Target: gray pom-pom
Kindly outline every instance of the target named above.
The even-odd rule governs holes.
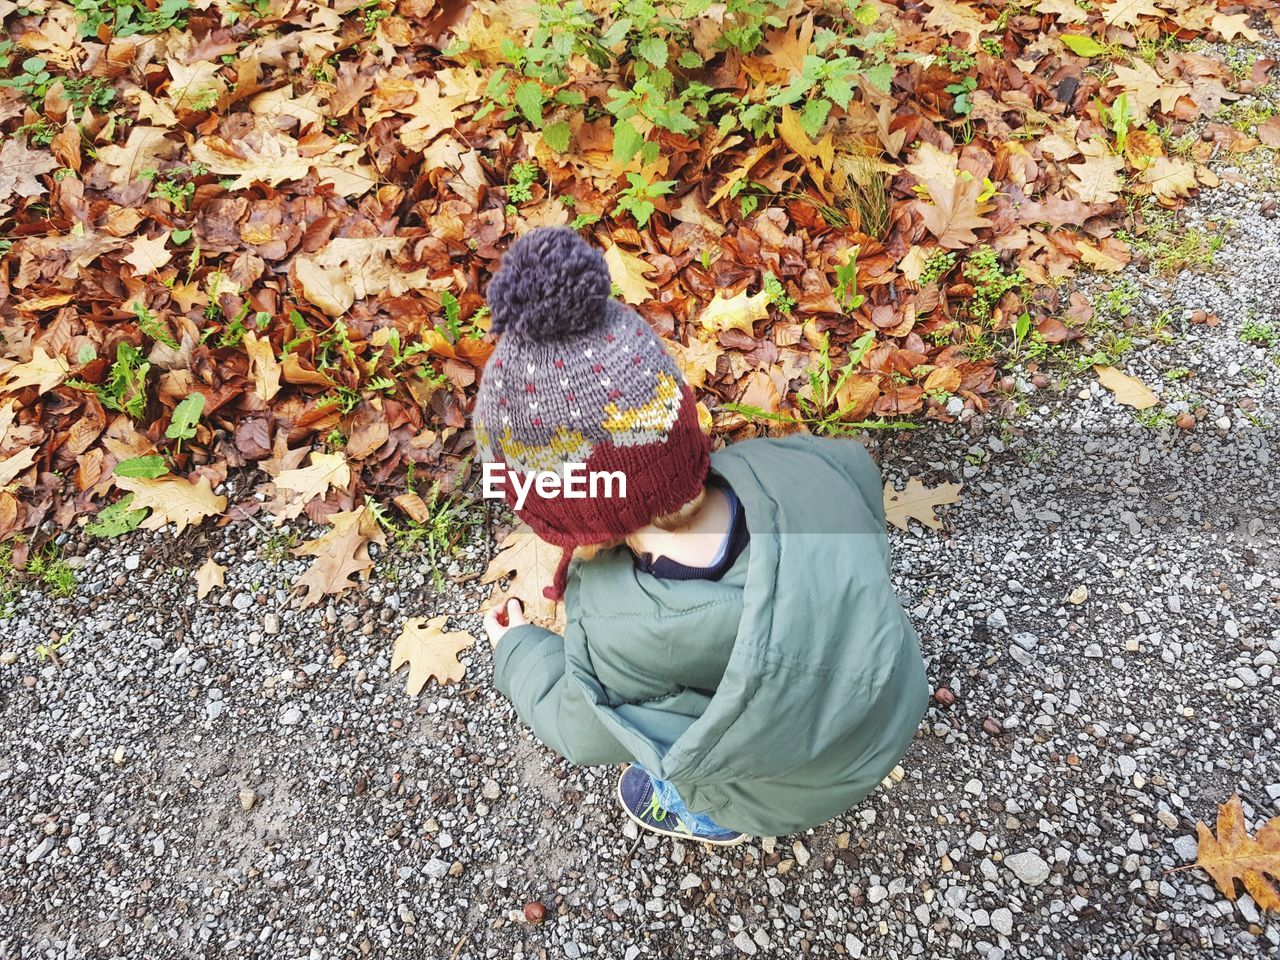
[[[488,302],[492,312],[492,332],[541,343],[563,340],[589,333],[602,325],[612,286],[608,268],[602,255],[569,228],[535,228],[519,239],[504,255],[501,267],[489,283]]]

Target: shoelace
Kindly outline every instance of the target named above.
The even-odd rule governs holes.
[[[656,822],[661,823],[665,821],[668,811],[659,804],[656,794],[651,794],[649,802],[642,814],[642,817],[651,819]]]
[[[656,823],[665,823],[669,812],[659,804],[656,794],[652,794],[647,805],[641,817],[650,819]],[[695,836],[693,831],[680,817],[673,815],[672,818],[674,822],[670,828],[674,831],[691,837]]]

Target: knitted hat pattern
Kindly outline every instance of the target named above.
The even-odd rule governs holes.
[[[603,256],[568,228],[536,228],[510,247],[488,288],[493,331],[502,335],[483,372],[472,421],[480,457],[518,474],[552,471],[563,475],[566,464],[584,464],[588,472],[621,472],[626,478],[626,496],[574,498],[541,496],[531,486],[519,515],[541,539],[564,548],[553,585],[545,593],[554,600],[562,597],[573,547],[618,539],[687,504],[701,492],[709,466],[709,439],[699,427],[695,398],[659,339],[635,311],[611,298],[611,279]],[[514,510],[517,498],[513,483],[505,484],[505,497]]]

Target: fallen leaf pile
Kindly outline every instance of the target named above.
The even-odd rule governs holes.
[[[1196,866],[1208,873],[1220,891],[1232,901],[1238,897],[1237,881],[1248,892],[1260,909],[1280,913],[1280,891],[1275,884],[1280,878],[1280,817],[1273,817],[1258,830],[1255,837],[1249,837],[1240,797],[1234,794],[1229,801],[1219,806],[1216,833],[1205,823],[1196,824],[1199,841]]]
[[[1190,40],[1254,43],[1280,19],[1271,0],[1035,0],[1018,6],[962,0],[689,4],[658,15],[650,5],[433,0],[120,3],[100,6],[45,0],[0,6],[8,41],[0,86],[0,535],[83,522],[98,536],[263,514],[268,524],[304,515],[333,529],[298,552],[316,559],[302,586],[309,604],[367,574],[379,524],[366,497],[414,523],[408,473],[448,494],[465,482],[474,448],[467,421],[478,377],[492,349],[483,290],[511,240],[537,225],[573,224],[604,250],[619,293],[663,336],[726,440],[818,418],[829,433],[868,419],[954,418],[957,406],[984,411],[995,383],[992,344],[1008,343],[1014,325],[1052,344],[1080,337],[1080,305],[1059,302],[1058,283],[1080,269],[1120,270],[1149,215],[1219,183],[1210,161],[1277,147],[1280,127],[1221,120],[1238,97],[1273,80],[1276,62],[1256,56],[1244,71]],[[824,410],[814,410],[809,375],[819,359],[848,373]]]

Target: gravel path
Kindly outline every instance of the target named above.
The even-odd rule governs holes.
[[[419,560],[392,557],[359,596],[300,614],[287,606],[297,561],[273,562],[271,544],[255,526],[78,547],[79,589],[68,601],[26,590],[0,632],[0,957],[450,958],[833,957],[1274,957],[1280,949],[1280,922],[1218,895],[1199,871],[1168,872],[1194,858],[1194,824],[1237,790],[1252,824],[1280,812],[1280,511],[1277,484],[1280,348],[1245,342],[1249,322],[1280,324],[1275,287],[1280,257],[1275,181],[1218,191],[1192,215],[1229,234],[1224,274],[1125,275],[1139,292],[1132,316],[1145,324],[1170,309],[1169,344],[1138,341],[1121,365],[1155,388],[1167,405],[1141,420],[1086,377],[1042,388],[1019,382],[1022,413],[874,441],[888,478],[963,479],[964,499],[947,513],[948,531],[895,534],[898,586],[922,636],[932,684],[951,690],[932,705],[896,782],[823,829],[719,852],[638,835],[614,808],[614,769],[571,769],[532,742],[492,686],[488,645],[472,652],[463,684],[411,700],[387,670],[391,640],[405,616],[460,613],[459,625],[477,632],[480,591],[467,581],[435,594]],[[228,565],[227,588],[198,603],[189,572],[209,555]],[[524,923],[524,906],[544,903],[545,923]],[[1195,309],[1217,314],[1218,327],[1188,322]],[[54,662],[33,651],[65,636]],[[451,574],[483,565],[476,549]],[[1185,410],[1196,422],[1188,431],[1172,423]]]

